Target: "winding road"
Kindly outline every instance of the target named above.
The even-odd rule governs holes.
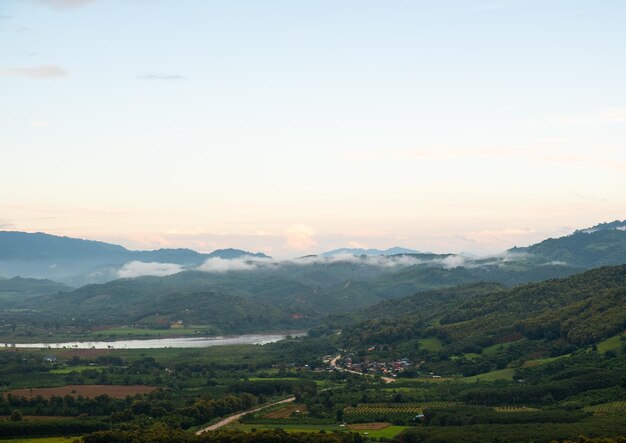
[[[333,358],[330,362],[330,366],[334,369],[339,371],[346,372],[363,376],[368,376],[372,377],[376,375],[372,374],[366,374],[361,372],[350,370],[337,366],[337,362],[341,357],[341,355],[337,355],[337,356]],[[386,383],[392,383],[396,381],[394,378],[389,377],[381,376],[381,379]]]
[[[270,407],[281,404],[288,403],[295,401],[295,397],[289,397],[289,398],[269,404],[258,407],[257,408],[244,411],[227,417],[214,424],[204,428],[196,432],[196,435],[199,435],[205,432],[215,430],[233,422],[237,420],[246,414],[251,413],[257,412]]]

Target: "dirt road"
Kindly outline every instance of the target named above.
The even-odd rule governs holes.
[[[242,417],[245,414],[257,412],[264,409],[280,404],[287,403],[295,401],[295,397],[291,397],[286,399],[273,403],[239,413],[227,417],[214,424],[200,430],[196,432],[196,435],[199,435],[205,432],[215,430],[235,421]]]
[[[372,374],[364,374],[364,373],[346,369],[340,367],[336,365],[337,361],[341,358],[341,355],[337,355],[337,356],[333,358],[330,362],[331,369],[332,368],[343,372],[347,372],[359,375],[366,376],[375,376]],[[381,379],[386,383],[392,383],[396,381],[394,378],[381,376]]]

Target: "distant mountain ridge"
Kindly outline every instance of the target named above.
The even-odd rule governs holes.
[[[431,289],[448,285],[486,281],[512,285],[571,275],[595,267],[626,263],[626,221],[615,221],[596,225],[559,238],[551,238],[530,246],[513,248],[501,254],[479,258],[463,254],[439,254],[421,253],[407,248],[397,247],[386,249],[341,248],[323,253],[320,257],[308,256],[300,264],[318,273],[315,280],[325,282],[329,281],[348,286],[335,289],[337,297],[363,290],[371,295],[373,287],[377,296],[387,298],[391,292],[396,296],[408,295],[418,290]],[[90,283],[102,283],[122,277],[133,277],[143,275],[166,275],[186,270],[194,270],[211,258],[230,260],[245,258],[270,259],[264,254],[235,249],[220,249],[207,254],[187,249],[161,249],[150,251],[133,251],[118,245],[98,241],[84,240],[39,233],[0,231],[0,276],[9,277],[18,276],[53,280],[75,287]],[[387,272],[376,271],[374,281],[365,283],[356,278],[341,282],[336,281],[336,275],[327,265],[338,260],[343,261],[366,260],[370,269],[383,267],[400,271],[393,277]],[[246,269],[257,268],[254,264],[224,264],[221,269]],[[219,262],[199,270],[218,269]],[[164,273],[151,273],[153,268],[164,268]],[[278,266],[278,262],[266,261],[267,266]]]
[[[515,248],[496,256],[477,258],[460,254],[396,254],[389,256],[341,255],[334,258],[311,256],[303,259],[279,261],[265,260],[205,261],[217,257],[228,259],[252,255],[244,251],[230,249],[204,254],[182,249],[169,249],[154,251],[129,251],[123,248],[97,242],[95,247],[106,249],[102,255],[109,260],[121,251],[124,264],[131,260],[144,260],[143,266],[162,258],[170,263],[183,257],[193,263],[189,265],[171,265],[174,271],[164,274],[121,274],[112,262],[83,261],[72,258],[54,261],[40,259],[22,263],[52,273],[68,269],[73,272],[81,272],[93,283],[70,292],[55,289],[36,299],[15,297],[7,308],[27,310],[33,314],[105,324],[112,324],[116,318],[125,323],[139,323],[149,325],[163,318],[173,321],[199,322],[203,318],[213,318],[212,305],[222,297],[225,301],[219,306],[262,312],[269,329],[274,326],[312,326],[326,315],[345,313],[370,306],[383,301],[414,295],[421,299],[426,291],[470,284],[499,283],[503,290],[527,283],[567,277],[598,266],[626,264],[626,231],[619,222],[583,230],[557,239],[549,239],[526,248]],[[229,316],[235,323],[220,325],[221,332],[262,330],[262,319],[240,329],[234,316]],[[0,272],[7,273],[7,267],[15,263],[0,261]],[[202,304],[202,309],[194,308],[196,302]],[[71,245],[86,246],[79,241]]]
[[[356,256],[366,255],[367,256],[375,256],[382,255],[386,256],[404,254],[421,254],[421,252],[411,249],[400,247],[393,247],[385,250],[375,249],[353,248],[343,248],[335,249],[330,251],[324,252],[320,255],[324,257],[330,257],[338,255],[349,254]]]
[[[147,251],[138,251],[130,250],[119,245],[98,241],[80,239],[43,233],[30,233],[15,231],[0,231],[0,275],[7,277],[18,275],[40,278],[47,278],[75,286],[87,283],[108,281],[117,278],[115,272],[121,266],[132,261],[168,263],[184,266],[196,266],[211,258],[233,259],[249,256],[259,258],[270,258],[264,254],[235,249],[219,249],[208,254],[182,248],[176,249],[162,249]]]

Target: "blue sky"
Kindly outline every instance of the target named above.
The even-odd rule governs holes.
[[[0,3],[0,143],[0,228],[47,232],[120,242],[129,247],[185,246],[203,250],[234,246],[286,257],[348,245],[378,247],[401,245],[422,250],[490,253],[603,221],[626,218],[626,56],[626,3],[619,1],[416,1],[5,0]]]

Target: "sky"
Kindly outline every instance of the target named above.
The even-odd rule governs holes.
[[[376,0],[0,0],[0,229],[49,233],[114,242],[135,249],[188,247],[204,252],[231,246],[285,258],[342,247],[407,247],[423,251],[487,254],[561,235],[605,221],[626,218],[626,2],[619,0]]]

